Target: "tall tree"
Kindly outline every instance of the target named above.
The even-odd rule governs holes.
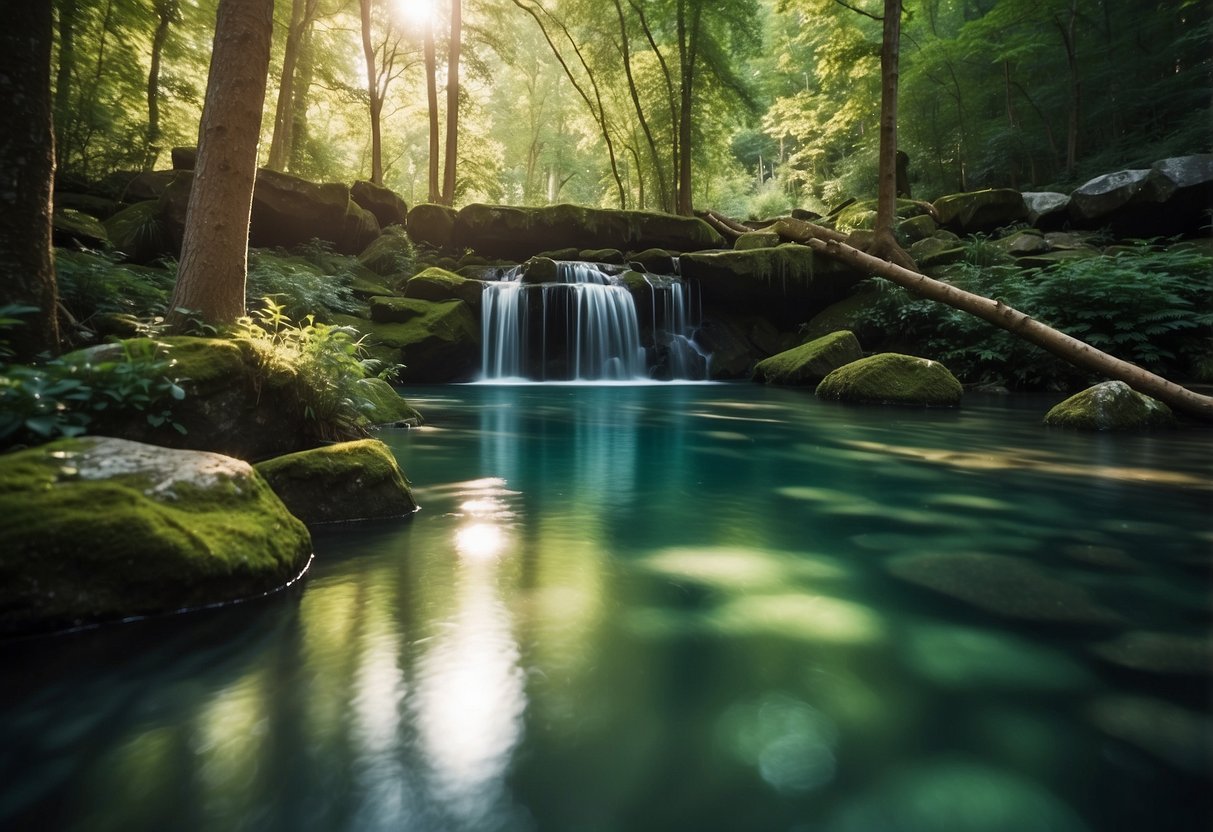
[[[57,166],[61,167],[67,146],[66,133],[70,120],[73,81],[76,63],[75,32],[78,14],[77,0],[60,0],[58,7],[59,52],[55,86],[54,109],[54,123],[56,158]]]
[[[143,168],[147,170],[153,169],[160,151],[161,130],[160,119],[160,80],[162,56],[171,25],[179,19],[179,0],[154,0],[154,8],[157,18],[157,26],[153,36],[147,85],[148,122],[145,140]]]
[[[902,0],[884,0],[881,70],[882,86],[879,143],[877,214],[875,219],[873,240],[869,250],[872,255],[893,261],[906,268],[912,268],[914,264],[907,253],[902,249],[895,236],[897,187],[897,123],[901,10]]]
[[[691,152],[692,144],[692,108],[694,104],[694,87],[696,75],[702,8],[702,3],[692,1],[690,11],[691,19],[687,20],[687,0],[677,0],[677,28],[680,74],[680,99],[678,133],[680,152],[677,183],[677,213],[688,216],[693,215],[693,198]]]
[[[220,0],[206,94],[199,134],[199,148],[187,212],[178,276],[170,305],[176,325],[184,322],[183,308],[212,324],[230,324],[244,313],[249,224],[273,28],[273,0]]]
[[[376,42],[375,31],[375,19],[372,0],[359,0],[360,8],[362,44],[365,60],[371,131],[372,182],[379,185],[383,183],[382,113],[389,86],[404,70],[401,51],[402,35],[388,20],[381,25],[382,35]]]
[[[0,0],[0,11],[6,24],[0,31],[0,98],[9,104],[9,116],[0,123],[0,305],[15,304],[36,307],[37,311],[7,337],[18,359],[29,361],[42,352],[57,353],[59,346],[56,287],[51,247],[51,198],[54,169],[54,132],[52,120],[51,65],[53,18],[50,3],[24,0]]]
[[[458,141],[460,83],[460,58],[462,31],[462,0],[451,0],[449,43],[448,52],[447,97],[445,152],[442,197],[441,201],[447,205],[453,205],[455,196]]]
[[[283,62],[275,111],[275,120],[267,164],[270,169],[283,170],[287,167],[292,145],[292,132],[296,122],[294,106],[297,99],[295,91],[296,73],[300,55],[317,13],[318,0],[293,0],[291,20],[284,49]]]
[[[429,15],[426,19],[423,46],[423,56],[426,80],[429,132],[428,177],[428,201],[432,203],[441,203],[442,197],[439,180],[439,119],[436,72],[436,52],[433,16]]]

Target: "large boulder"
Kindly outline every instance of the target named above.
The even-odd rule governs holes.
[[[452,251],[454,247],[453,238],[457,212],[452,207],[430,203],[423,203],[414,206],[407,214],[406,228],[409,237],[413,242],[441,251]]]
[[[817,384],[835,369],[862,358],[862,349],[854,334],[848,331],[838,331],[775,355],[758,363],[754,368],[753,381],[789,386]]]
[[[846,296],[853,285],[866,276],[828,258],[816,258],[811,248],[793,244],[745,251],[719,251],[684,254],[680,259],[681,274],[686,281],[698,283],[705,308],[725,310],[732,314],[757,314],[767,316],[780,328],[806,321],[822,309]]]
[[[938,199],[933,204],[940,225],[963,234],[992,231],[996,228],[1024,220],[1027,216],[1027,208],[1023,197],[1018,191],[1002,188],[948,195]]]
[[[402,426],[413,427],[420,426],[424,421],[422,415],[414,408],[385,380],[373,377],[360,380],[358,384],[359,391],[365,403],[365,407],[361,413],[367,427],[393,427]]]
[[[381,354],[388,352],[404,365],[399,374],[400,381],[410,383],[441,383],[470,380],[479,369],[481,357],[480,326],[465,302],[457,300],[437,302],[406,298],[371,298],[371,321],[335,316],[335,320],[353,325],[366,336],[366,343]]]
[[[1068,220],[1068,212],[1070,200],[1069,195],[1055,192],[1023,192],[1022,196],[1027,210],[1027,221],[1036,228],[1046,231],[1054,231],[1062,229]]]
[[[1108,381],[1086,389],[1053,407],[1044,418],[1044,424],[1086,430],[1137,430],[1173,426],[1175,421],[1172,412],[1165,404],[1132,389],[1124,381]]]
[[[56,210],[63,208],[69,208],[103,220],[113,215],[123,208],[123,204],[113,199],[88,193],[80,193],[60,191],[56,182],[56,189],[54,193],[54,206]]]
[[[403,293],[406,298],[430,301],[460,300],[466,303],[475,316],[478,316],[486,281],[468,278],[437,267],[430,267],[408,279],[403,286]]]
[[[944,365],[936,361],[895,353],[882,353],[854,361],[833,371],[822,380],[816,391],[817,396],[824,399],[857,403],[910,405],[951,407],[959,405],[963,390],[961,384]]]
[[[417,508],[410,487],[389,448],[379,440],[365,439],[306,450],[260,462],[255,467],[293,515],[308,524],[402,517],[413,513]]]
[[[53,214],[52,223],[52,238],[54,246],[59,247],[98,249],[105,248],[108,244],[108,235],[104,226],[97,218],[70,208],[61,208],[57,206]]]
[[[160,614],[255,597],[283,586],[302,574],[311,553],[310,535],[248,463],[214,453],[174,450],[106,436],[63,440],[0,457],[0,634],[52,630],[140,615]]]
[[[1070,217],[1076,226],[1088,228],[1108,228],[1118,236],[1143,237],[1197,232],[1207,221],[1207,213],[1213,206],[1213,153],[1160,160],[1148,169],[1125,170],[1103,175],[1084,183],[1071,194]]]
[[[415,261],[415,252],[409,238],[395,229],[390,229],[370,243],[358,256],[359,263],[372,272],[381,276],[397,275],[412,269]]]
[[[564,204],[542,207],[518,207],[472,204],[460,210],[455,220],[454,241],[456,248],[471,248],[482,256],[505,258],[520,261],[538,253],[568,247],[580,250],[613,248],[624,251],[651,248],[660,248],[683,252],[723,247],[726,241],[701,219],[651,212],[598,209]]]
[[[396,225],[405,226],[408,210],[407,204],[400,196],[390,189],[366,180],[358,180],[351,186],[350,197],[357,205],[373,214],[381,228]]]

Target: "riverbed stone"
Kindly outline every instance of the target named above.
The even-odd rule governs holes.
[[[949,195],[939,198],[933,204],[940,225],[964,234],[992,231],[996,228],[1024,220],[1027,216],[1027,208],[1021,194],[1013,189],[1000,188]]]
[[[353,183],[350,190],[350,198],[357,205],[373,214],[382,230],[394,225],[403,227],[407,219],[408,207],[404,199],[390,189],[366,180],[358,180]]]
[[[166,613],[258,596],[287,584],[301,574],[311,553],[310,535],[248,463],[219,454],[171,449],[108,437],[66,439],[0,457],[0,634],[53,630],[135,616]]]
[[[452,207],[430,203],[416,204],[408,213],[406,227],[409,238],[415,243],[442,251],[452,251],[454,226],[457,213]]]
[[[403,517],[413,513],[418,508],[408,483],[389,448],[379,440],[365,439],[311,449],[259,462],[255,467],[293,515],[308,524]]]
[[[421,413],[414,408],[384,379],[372,377],[358,381],[358,388],[364,400],[364,407],[361,411],[361,415],[367,427],[395,427],[400,426],[415,427],[425,423]]]
[[[627,258],[630,263],[637,264],[643,267],[643,270],[651,273],[663,275],[674,275],[677,271],[677,256],[666,249],[650,248],[639,251],[628,253]]]
[[[616,248],[600,248],[596,249],[585,249],[578,251],[576,258],[568,258],[590,263],[623,266],[626,262],[624,253]]]
[[[1013,556],[957,552],[953,553],[918,553],[894,557],[887,564],[888,571],[899,579],[995,615],[1022,621],[1083,626],[1113,625],[1120,620],[1119,616],[1093,599],[1085,589],[1053,576],[1029,560]]]
[[[401,288],[405,297],[422,300],[433,301],[461,300],[466,303],[473,314],[478,316],[486,281],[468,278],[437,267],[430,267],[408,279]]]
[[[725,246],[723,238],[701,219],[652,212],[600,209],[564,204],[539,207],[529,207],[471,204],[461,209],[455,219],[454,242],[458,248],[471,248],[483,256],[504,258],[520,261],[538,253],[571,246],[579,250],[611,248],[622,250],[633,250],[653,247],[685,252]]]
[[[1091,651],[1101,659],[1116,666],[1153,674],[1204,676],[1213,675],[1213,639],[1206,635],[1187,635],[1174,633],[1147,631],[1131,631],[1112,640],[1095,645]]]
[[[523,284],[538,284],[558,282],[560,274],[560,267],[555,259],[544,256],[536,256],[530,258],[523,264],[520,279]]]
[[[1132,389],[1124,381],[1109,381],[1098,384],[1072,396],[1052,408],[1045,416],[1044,423],[1053,426],[1090,430],[1127,431],[1171,427],[1175,422],[1174,416],[1167,405]]]
[[[961,384],[941,362],[897,353],[881,353],[851,362],[829,373],[818,386],[816,393],[820,398],[855,403],[912,405],[952,407],[959,405],[963,391]]]
[[[1205,776],[1213,762],[1213,721],[1207,714],[1194,711],[1169,702],[1149,697],[1132,695],[1108,695],[1093,702],[1088,711],[1091,720],[1102,732],[1178,769],[1191,775]]]
[[[829,334],[761,361],[754,367],[753,380],[764,383],[789,386],[814,385],[835,369],[862,358],[862,348],[853,333],[844,330]]]

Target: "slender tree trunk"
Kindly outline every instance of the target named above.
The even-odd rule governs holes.
[[[88,101],[97,94],[105,67],[105,60],[114,8],[114,0],[107,0],[104,13],[99,37],[97,57],[91,83],[82,93]],[[102,126],[90,121],[86,123],[83,119],[76,118],[75,124],[82,129],[75,143],[79,149],[80,161],[80,174],[87,176],[89,172],[89,155],[93,137]]]
[[[693,2],[689,32],[686,19],[686,0],[678,0],[677,13],[677,24],[680,59],[680,81],[679,144],[680,152],[678,186],[677,213],[686,216],[693,216],[692,162],[692,112],[699,31],[702,7],[698,2]]]
[[[461,0],[451,0],[450,27],[448,58],[446,132],[442,195],[442,202],[449,206],[454,204],[457,170],[460,81],[460,55],[462,28]]]
[[[52,189],[55,162],[51,88],[51,60],[54,22],[50,3],[25,0],[0,0],[4,24],[0,29],[0,99],[8,103],[8,117],[0,121],[0,303],[36,307],[36,311],[22,318],[24,323],[3,334],[18,360],[29,362],[42,353],[56,354],[59,350],[56,285],[51,245]]]
[[[881,57],[882,95],[881,101],[877,211],[871,254],[886,259],[891,259],[904,265],[913,265],[907,254],[900,247],[895,237],[897,185],[897,131],[901,0],[884,0],[883,31]]]
[[[244,313],[248,234],[273,26],[273,0],[220,0],[209,76],[200,129],[198,154],[188,206],[178,276],[170,306],[173,323],[180,326],[187,316],[176,310],[188,310],[211,324],[230,324]]]
[[[163,49],[169,33],[170,28],[178,13],[178,0],[156,0],[156,11],[158,18],[158,24],[153,37],[147,88],[148,118],[143,166],[144,171],[153,169],[160,151],[159,143],[161,136],[159,103],[160,99],[159,83]]]
[[[371,152],[372,170],[370,179],[374,184],[381,185],[383,176],[381,118],[383,99],[376,70],[376,55],[372,35],[371,0],[360,0],[361,26],[361,35],[366,69],[372,148]]]
[[[309,136],[308,123],[308,110],[311,88],[314,72],[314,54],[312,46],[313,18],[304,29],[299,50],[299,59],[293,87],[291,110],[291,122],[286,141],[289,147],[287,169],[294,174],[301,170]]]
[[[1081,104],[1081,81],[1078,62],[1076,35],[1076,26],[1078,15],[1078,7],[1077,0],[1072,0],[1067,21],[1064,25],[1061,20],[1055,18],[1054,22],[1059,29],[1065,50],[1070,81],[1067,135],[1066,158],[1065,168],[1067,175],[1073,174],[1077,162]]]
[[[632,70],[628,31],[620,0],[613,0],[619,23],[622,60],[628,85],[629,92],[637,118],[645,137],[657,179],[659,199],[663,207],[668,205],[668,195],[664,167],[658,153],[655,140],[641,103]],[[636,157],[637,177],[641,184],[641,208],[644,208],[643,185],[643,176],[639,158]]]
[[[439,179],[439,118],[436,73],[435,35],[432,18],[427,21],[423,47],[426,78],[429,127],[428,193],[428,202],[441,204],[442,198]]]
[[[266,167],[275,170],[284,170],[289,158],[294,121],[295,85],[295,76],[303,41],[315,17],[318,0],[293,0],[291,21],[284,50],[283,62],[275,113],[275,118],[272,138]]]
[[[75,72],[76,55],[74,41],[74,34],[77,15],[77,0],[62,0],[59,7],[58,29],[59,33],[59,60],[56,77],[54,105],[54,126],[56,161],[57,168],[63,168],[69,145],[68,140],[68,129],[74,117],[71,106],[72,83]]]
[[[637,14],[647,41],[658,61],[666,89],[670,117],[671,149],[671,172],[672,188],[675,193],[669,195],[669,201],[663,204],[662,209],[672,213],[677,210],[677,195],[680,166],[680,158],[679,135],[677,127],[679,123],[678,112],[678,98],[675,94],[672,74],[666,60],[657,43],[642,7],[638,4],[637,0],[629,0],[629,3]]]
[[[976,316],[1003,329],[1075,366],[1125,383],[1137,391],[1153,397],[1175,409],[1205,421],[1213,421],[1213,398],[1197,394],[1132,364],[1118,359],[1066,334],[1045,325],[995,299],[986,298],[930,278],[915,271],[878,259],[836,239],[836,234],[809,223],[784,218],[772,227],[783,238],[808,245],[816,252],[841,261],[866,273],[883,277],[917,294]]]

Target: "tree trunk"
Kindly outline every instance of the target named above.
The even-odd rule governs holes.
[[[642,106],[631,67],[631,53],[628,41],[627,27],[620,0],[614,0],[620,29],[621,54],[630,96],[640,125],[644,134],[657,178],[659,198],[663,209],[669,205],[666,179],[663,165],[658,153],[655,140]],[[640,200],[642,210],[644,206],[643,185],[643,175],[638,156],[635,160],[637,168],[637,178],[640,183]]]
[[[318,0],[294,0],[291,21],[285,45],[282,69],[276,106],[274,126],[267,164],[268,168],[281,171],[286,168],[291,146],[291,135],[295,120],[294,115],[295,94],[294,90],[296,69],[305,35],[314,20]]]
[[[1058,19],[1053,20],[1060,31],[1066,54],[1070,81],[1067,134],[1066,163],[1066,174],[1072,175],[1077,163],[1081,102],[1081,82],[1078,63],[1076,35],[1076,26],[1078,15],[1077,0],[1071,0],[1068,21],[1064,24]]]
[[[917,294],[976,316],[1003,329],[1075,366],[1125,383],[1137,391],[1155,398],[1176,410],[1205,421],[1213,421],[1213,398],[1197,394],[1132,364],[1116,358],[1072,337],[1045,325],[998,301],[968,292],[889,262],[878,259],[836,239],[836,234],[813,224],[785,218],[772,227],[783,238],[808,245],[814,251],[839,260],[859,270],[885,278]]]
[[[671,71],[657,43],[642,7],[636,0],[629,0],[629,4],[636,12],[646,38],[658,62],[666,89],[671,125],[671,175],[673,190],[677,192],[680,167],[680,152],[678,132],[673,127],[679,123],[678,114],[678,100],[675,94]],[[677,210],[677,196],[675,192],[662,206],[663,210],[673,213]]]
[[[185,310],[212,324],[229,324],[244,314],[248,239],[252,197],[257,168],[257,152],[268,71],[273,24],[273,0],[220,0],[207,88],[199,134],[199,148],[187,212],[178,276],[170,306],[172,323],[179,327],[187,321]]]
[[[383,99],[376,71],[376,58],[372,35],[371,0],[359,0],[361,20],[361,34],[366,70],[372,147],[371,152],[372,169],[370,181],[377,185],[381,185],[383,176],[381,118]]]
[[[882,92],[879,137],[879,163],[877,209],[872,243],[870,249],[872,255],[910,267],[914,265],[908,254],[900,247],[895,235],[897,187],[897,129],[901,0],[884,0],[884,7],[881,61]]]
[[[77,14],[77,0],[62,0],[59,9],[58,29],[59,33],[59,61],[56,77],[54,107],[54,126],[56,166],[62,169],[68,146],[68,127],[72,120],[71,95],[73,77],[75,70],[75,58],[74,33]]]
[[[0,122],[0,305],[35,306],[37,311],[22,317],[24,323],[3,334],[18,361],[29,362],[42,353],[57,354],[59,347],[56,286],[51,245],[52,189],[55,162],[51,88],[51,60],[54,23],[50,3],[25,0],[1,0],[0,7],[5,24],[0,30],[0,98],[8,104],[9,116]]]
[[[686,19],[686,0],[679,0],[677,8],[677,25],[680,59],[680,102],[678,140],[680,153],[678,181],[677,213],[684,216],[693,216],[692,166],[692,108],[699,30],[702,6],[697,1],[693,5],[689,31]]]
[[[423,46],[427,91],[429,130],[428,192],[428,201],[432,203],[441,203],[441,195],[439,179],[439,119],[436,74],[436,62],[434,32],[432,18],[430,18],[426,27]]]
[[[450,27],[448,57],[446,129],[442,195],[442,203],[449,206],[454,204],[456,184],[460,87],[460,53],[462,30],[461,0],[451,0]]]
[[[286,142],[289,146],[287,168],[291,173],[296,173],[301,169],[308,142],[308,108],[310,92],[314,73],[314,53],[312,47],[313,18],[305,28],[301,39],[296,76],[293,86],[292,117]]]
[[[153,170],[161,148],[157,145],[161,136],[159,102],[160,98],[159,89],[160,70],[163,50],[171,25],[178,13],[178,0],[156,0],[155,4],[158,23],[153,37],[147,86],[148,124],[146,135],[143,170]]]

